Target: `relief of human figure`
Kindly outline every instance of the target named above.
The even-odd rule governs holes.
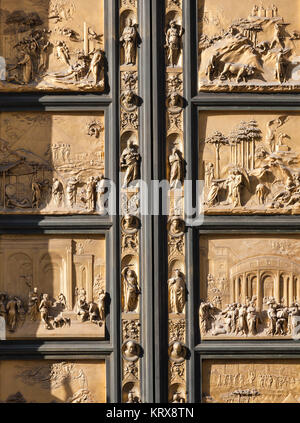
[[[33,64],[32,59],[29,53],[28,53],[24,50],[22,50],[23,55],[23,59],[22,60],[18,62],[17,66],[21,66],[22,68],[22,83],[25,84],[29,84],[33,78]]]
[[[171,20],[169,24],[169,27],[166,33],[166,42],[165,47],[167,51],[168,65],[173,67],[176,66],[181,48],[181,38],[183,34],[183,28],[177,24],[175,20]]]
[[[228,187],[228,199],[230,200],[233,207],[240,207],[241,205],[241,189],[243,180],[243,176],[237,169],[233,169],[235,170],[232,170],[226,182],[226,186]]]
[[[50,320],[50,310],[52,306],[52,302],[49,298],[49,295],[47,294],[43,294],[43,296],[41,302],[39,306],[39,310],[41,314],[41,317],[42,321],[44,324],[45,329],[49,330],[51,329]]]
[[[208,162],[205,167],[205,185],[208,189],[210,187],[214,178],[214,164],[210,162]]]
[[[32,208],[39,208],[41,204],[42,197],[40,184],[38,182],[34,181],[32,183]]]
[[[107,192],[106,181],[103,174],[102,174],[97,178],[96,191],[96,209],[100,214],[104,214],[106,212],[105,205],[106,199],[103,195]]]
[[[207,203],[208,207],[211,207],[219,204],[218,197],[219,192],[221,188],[221,186],[219,182],[217,181],[213,181],[211,184],[211,186],[207,196]]]
[[[87,183],[86,196],[86,201],[88,209],[94,211],[95,207],[95,203],[96,191],[97,180],[92,176],[93,177],[90,177]]]
[[[258,320],[257,315],[256,308],[254,304],[254,301],[251,301],[247,309],[247,319],[248,333],[253,336],[257,334],[258,326]]]
[[[39,299],[38,290],[35,286],[33,290],[33,291],[29,293],[28,310],[28,314],[30,318],[31,321],[33,321],[37,320],[38,315],[39,311]]]
[[[123,269],[122,273],[123,279],[123,286],[124,308],[124,312],[128,313],[129,312],[135,312],[137,308],[138,302],[138,297],[140,293],[140,289],[139,291],[137,276],[134,270],[127,266]]]
[[[86,300],[86,292],[84,288],[81,288],[79,291],[77,288],[76,293],[77,297],[78,296],[76,305],[77,311],[77,315],[81,322],[83,322],[88,318],[89,314],[89,306]]]
[[[211,303],[203,301],[202,301],[199,308],[199,323],[201,332],[206,333],[211,327],[212,323],[215,319],[214,314],[214,307]]]
[[[169,291],[170,307],[170,311],[173,313],[179,314],[183,312],[186,300],[186,287],[183,276],[180,270],[176,269],[174,273],[174,277],[170,278],[168,281]]]
[[[106,296],[106,292],[102,289],[99,294],[98,305],[99,313],[99,317],[101,321],[105,320],[105,306]]]
[[[172,150],[171,154],[169,155],[170,175],[170,189],[175,189],[178,185],[179,187],[183,184],[184,180],[184,159],[183,159],[181,151],[175,147]]]
[[[103,56],[103,52],[99,49],[96,49],[96,50],[92,52],[92,59],[90,65],[89,70],[87,74],[87,78],[91,74],[94,80],[94,84],[97,85],[99,81],[99,77],[101,64]]]
[[[67,190],[66,188],[68,203],[69,201],[70,206],[73,207],[76,201],[76,193],[77,185],[79,182],[79,181],[76,177],[72,177],[68,180],[67,185]]]
[[[68,65],[66,66],[70,66],[70,58],[68,49],[65,43],[61,41],[57,41],[56,46],[56,56],[62,63]]]
[[[5,301],[6,295],[2,293],[0,293],[0,317],[5,317],[6,315],[6,310]]]
[[[280,83],[287,82],[288,78],[287,72],[288,70],[288,62],[286,58],[284,56],[284,52],[280,51],[277,56],[276,60],[275,77],[278,81]]]
[[[124,64],[127,65],[134,65],[136,62],[137,39],[137,31],[136,26],[131,18],[127,18],[124,29],[121,36],[120,41],[123,47],[124,51]]]
[[[60,207],[62,202],[63,196],[63,186],[61,182],[56,178],[57,179],[54,179],[52,187],[52,197],[56,206],[59,207]]]
[[[140,165],[141,157],[138,151],[138,146],[134,144],[133,140],[128,140],[127,145],[122,154],[120,159],[120,163],[121,169],[126,169],[125,177],[124,178],[123,188],[128,188],[129,184],[140,178],[139,177]]]
[[[39,67],[39,72],[45,72],[47,68],[48,55],[48,51],[50,46],[50,42],[48,41],[43,45],[42,45],[40,50]]]
[[[17,319],[18,315],[17,302],[15,298],[11,297],[10,296],[6,305],[7,315],[7,323],[8,327],[11,332],[14,332],[17,326]]]
[[[271,43],[270,48],[273,49],[277,44],[282,48],[284,48],[284,44],[282,39],[283,37],[281,34],[281,27],[279,24],[275,23],[275,26],[273,39]]]

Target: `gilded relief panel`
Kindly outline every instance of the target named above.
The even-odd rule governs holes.
[[[0,403],[106,403],[106,366],[104,360],[96,361],[81,361],[77,360],[57,361],[49,360],[19,361],[0,361],[0,368],[1,377],[0,386]]]
[[[78,236],[72,238],[65,236],[38,236],[4,235],[0,239],[0,339],[71,338],[105,338],[105,319],[107,303],[105,276],[105,238],[101,236],[82,237]]]
[[[237,0],[224,1],[220,0],[198,0],[199,66],[199,91],[245,91],[266,92],[299,91],[300,87],[299,81],[300,31],[300,2],[295,0],[292,4],[284,0],[276,0],[276,2],[259,2],[252,0],[241,1]]]
[[[0,114],[0,213],[61,214],[104,214],[103,195],[105,191],[104,184],[105,151],[104,113],[35,113],[4,112]]]
[[[202,365],[202,402],[209,403],[300,403],[300,382],[299,377],[300,365],[299,360],[284,359],[276,360],[269,359],[267,360],[203,360]]]
[[[300,150],[297,135],[300,129],[300,119],[299,114],[290,112],[256,112],[252,114],[245,112],[239,112],[225,113],[221,112],[205,113],[200,112],[199,118],[199,159],[200,179],[205,180],[204,195],[204,209],[206,214],[300,214],[300,177],[299,156]]]
[[[200,241],[200,290],[199,325],[202,339],[284,339],[298,339],[300,315],[300,236],[252,236],[240,235],[238,236],[201,236]]]
[[[103,92],[106,88],[106,59],[104,49],[104,0],[89,0],[87,8],[86,0],[0,0],[0,52],[1,66],[0,91],[32,91],[36,90],[57,91],[67,90]]]

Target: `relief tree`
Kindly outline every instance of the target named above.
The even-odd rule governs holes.
[[[208,144],[212,144],[215,146],[216,156],[216,178],[218,179],[220,176],[220,164],[219,166],[220,158],[220,147],[222,146],[229,145],[229,139],[220,132],[219,131],[215,131],[212,136],[207,138],[204,142]]]
[[[258,124],[256,120],[252,119],[248,124],[247,128],[247,132],[248,138],[251,142],[252,146],[252,151],[251,156],[252,154],[251,163],[251,169],[255,169],[255,142],[258,142],[262,140],[262,133],[258,126]]]

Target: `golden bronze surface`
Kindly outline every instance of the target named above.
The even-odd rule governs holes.
[[[104,214],[104,205],[102,200],[105,166],[104,147],[105,141],[103,113],[67,113],[59,112],[35,113],[5,112],[0,114],[0,213],[61,214]]]
[[[0,44],[1,66],[0,91],[16,91],[20,92],[40,90],[47,91],[94,91],[103,92],[106,87],[106,59],[104,49],[104,0],[89,0],[87,8],[86,0],[0,0]]]
[[[224,2],[220,0],[198,0],[199,66],[199,91],[231,92],[235,91],[250,92],[278,92],[287,91],[300,92],[299,75],[300,28],[299,23],[300,10],[297,1],[292,4],[283,0],[276,0],[276,2],[257,2],[253,0],[240,1],[232,0]]]
[[[300,364],[299,360],[293,359],[286,359],[274,360],[270,359],[260,360],[203,360],[202,365],[202,401],[208,403],[300,403],[300,383],[299,376]]]
[[[200,293],[201,301],[199,311],[199,323],[202,339],[260,339],[265,338],[278,339],[294,338],[298,336],[298,322],[300,318],[300,267],[299,256],[300,236],[270,236],[234,235],[232,236],[201,236],[200,241]]]
[[[105,280],[105,239],[101,236],[92,236],[88,237],[78,236],[72,238],[65,236],[2,235],[0,239],[0,315],[1,339],[68,338],[105,338],[105,317],[106,303]]]
[[[299,214],[300,208],[299,146],[297,136],[300,126],[299,114],[292,112],[279,112],[275,113],[265,112],[201,112],[199,116],[199,141],[200,145],[199,158],[199,176],[201,180],[205,180],[205,214]]]
[[[104,360],[96,361],[88,360],[90,361],[69,360],[63,361],[45,360],[1,361],[0,366],[1,379],[0,384],[0,402],[5,403],[106,403],[106,366]]]

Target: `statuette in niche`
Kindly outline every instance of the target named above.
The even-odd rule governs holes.
[[[134,65],[136,64],[136,60],[137,46],[138,40],[137,25],[132,22],[134,21],[130,18],[129,17],[126,21],[125,26],[123,30],[122,35],[120,39],[120,42],[123,48],[124,52],[124,64],[127,65]]]
[[[175,91],[168,96],[167,101],[168,112],[171,113],[180,113],[183,107],[183,99],[180,95],[180,94]]]
[[[182,153],[178,148],[174,147],[172,150],[171,154],[169,155],[170,175],[170,187],[171,189],[182,188],[183,182],[184,182],[185,170],[185,162],[183,158]]]
[[[125,232],[127,234],[132,234],[137,232],[140,226],[140,222],[137,216],[127,214],[122,218],[121,225],[123,232]]]
[[[175,269],[173,277],[168,280],[169,294],[170,312],[178,314],[183,313],[185,305],[186,299],[186,287],[183,274],[179,269]]]
[[[123,188],[127,188],[133,182],[139,179],[140,171],[140,167],[141,157],[138,150],[139,150],[138,146],[134,144],[134,141],[128,139],[127,146],[123,151],[120,160],[120,164],[121,168],[126,170],[123,184]]]
[[[124,302],[123,309],[125,313],[136,312],[138,305],[138,298],[140,294],[140,290],[138,284],[138,279],[136,274],[134,270],[133,270],[128,266],[123,269],[122,273],[123,285],[123,298]]]
[[[141,350],[139,344],[138,345],[135,341],[129,340],[124,343],[122,347],[123,358],[124,360],[134,362],[138,360],[140,356]]]
[[[165,47],[167,54],[168,66],[172,66],[173,67],[178,65],[179,58],[181,51],[182,47],[181,46],[182,40],[181,40],[183,33],[183,27],[176,23],[176,20],[170,20],[168,28],[166,32],[166,42]]]
[[[185,360],[187,352],[186,348],[182,343],[178,341],[175,341],[170,345],[169,350],[169,357],[172,362],[177,364],[181,363]]]
[[[121,104],[125,111],[128,112],[133,112],[137,107],[138,102],[136,94],[131,90],[125,90],[121,95]]]

